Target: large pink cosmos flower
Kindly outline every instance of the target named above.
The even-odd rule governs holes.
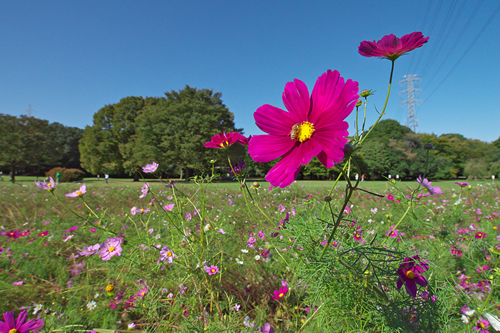
[[[4,321],[0,321],[0,333],[8,333],[12,332],[21,333],[26,333],[30,331],[39,329],[44,326],[44,321],[37,319],[32,319],[26,322],[27,314],[26,310],[21,312],[16,321],[15,319],[14,312],[10,311],[3,314]]]
[[[328,71],[319,76],[311,95],[303,82],[297,79],[286,84],[282,97],[285,106],[288,112],[267,104],[258,108],[254,114],[254,118],[258,127],[269,135],[254,135],[249,143],[249,153],[255,162],[268,162],[282,156],[281,160],[267,173],[266,178],[272,186],[284,188],[292,183],[300,170],[300,166],[308,164],[312,157],[316,156],[325,167],[330,168],[334,166],[334,162],[340,163],[344,156],[343,148],[347,141],[348,125],[344,120],[352,111],[358,98],[358,82],[350,80],[344,81],[338,71]]]
[[[35,185],[39,188],[45,190],[52,191],[54,190],[56,185],[52,177],[49,177],[49,183],[46,183],[45,179],[43,182],[39,181],[35,181]]]
[[[64,196],[69,197],[83,197],[83,196],[86,192],[86,185],[84,184],[80,186],[80,189],[71,193],[68,193]]]
[[[360,54],[366,57],[382,57],[394,61],[402,55],[424,45],[428,41],[429,37],[424,37],[421,32],[415,32],[402,36],[401,39],[392,34],[384,36],[379,42],[361,41],[358,51]]]

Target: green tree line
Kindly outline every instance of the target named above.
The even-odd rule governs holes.
[[[43,176],[45,172],[55,167],[74,168],[80,168],[80,155],[78,151],[78,144],[84,132],[81,129],[73,127],[68,127],[56,122],[51,124],[46,120],[24,115],[18,117],[4,114],[0,114],[0,131],[1,135],[0,144],[0,171],[4,174],[10,174],[13,182],[15,179],[15,175],[20,173]]]

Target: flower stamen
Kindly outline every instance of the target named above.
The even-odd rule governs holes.
[[[408,272],[406,274],[407,278],[412,279],[416,278],[415,277],[415,276],[414,272],[410,271],[406,271]]]

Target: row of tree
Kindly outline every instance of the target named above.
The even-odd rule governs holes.
[[[228,172],[227,163],[228,152],[233,162],[244,159],[247,167],[247,174],[252,177],[263,177],[277,161],[266,163],[254,163],[241,145],[233,145],[229,151],[205,148],[204,144],[221,131],[242,133],[241,129],[235,128],[234,116],[222,102],[220,94],[208,89],[199,89],[186,86],[183,90],[166,92],[164,97],[127,97],[115,104],[107,105],[95,113],[92,126],[88,126],[83,130],[27,116],[18,117],[0,114],[0,169],[15,175],[19,171],[29,174],[42,175],[52,167],[82,168],[90,174],[107,174],[119,176],[133,175],[137,180],[142,166],[154,161],[160,164],[160,171],[165,178],[179,177],[184,178],[211,171],[211,161],[216,160],[216,168],[223,173]],[[417,134],[393,120],[384,120],[377,125],[356,153],[359,169],[352,171],[371,179],[383,179],[390,174],[405,179],[413,179],[425,173],[434,179],[451,179],[459,177],[488,177],[500,174],[500,138],[492,143],[468,139],[458,134],[446,134],[439,136],[432,134]],[[334,179],[339,173],[335,168],[325,169],[316,157],[300,170],[299,179]],[[433,144],[433,149],[429,152],[422,147],[426,143]],[[426,163],[428,153],[430,163]]]
[[[13,181],[16,174],[21,173],[36,175],[44,175],[44,172],[56,167],[73,168],[80,168],[80,155],[78,149],[79,140],[83,137],[83,130],[75,127],[67,127],[59,123],[49,123],[48,121],[24,115],[18,117],[4,114],[0,114],[0,171],[4,174],[10,174]]]

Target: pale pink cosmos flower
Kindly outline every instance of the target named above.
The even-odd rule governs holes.
[[[100,249],[100,244],[97,244],[90,246],[82,248],[84,249],[78,254],[88,256],[93,255],[99,251]]]
[[[142,194],[138,197],[141,199],[145,197],[146,196],[147,196],[149,189],[149,183],[146,182],[141,188],[141,190]]]
[[[338,71],[329,70],[318,78],[311,95],[303,82],[297,79],[286,84],[282,99],[288,112],[267,104],[258,108],[254,115],[257,127],[270,135],[259,135],[253,136],[249,144],[249,153],[255,162],[268,162],[278,158],[283,157],[266,175],[266,180],[270,182],[272,186],[284,188],[292,183],[300,171],[300,166],[308,164],[312,157],[317,156],[320,162],[327,168],[332,168],[335,163],[341,162],[344,156],[343,147],[347,143],[348,123],[343,120],[352,112],[358,98],[358,82],[350,80],[344,81]]]
[[[121,245],[122,241],[122,237],[115,237],[113,238],[108,238],[107,241],[102,243],[101,246],[101,250],[99,251],[99,255],[100,255],[103,261],[107,261],[111,259],[111,257],[115,256],[121,256],[122,250]]]
[[[84,184],[83,183],[80,187],[80,189],[71,193],[66,194],[65,196],[68,197],[82,197],[86,192],[86,185]]]
[[[429,194],[434,195],[443,193],[439,187],[433,187],[431,186],[432,182],[431,182],[426,179],[422,179],[422,178],[420,175],[417,179],[418,184],[419,183],[428,190]]]
[[[134,208],[133,206],[130,212],[132,215],[136,215],[138,213],[147,213],[151,210],[149,208],[145,209],[140,209],[134,206]]]
[[[143,172],[146,173],[152,173],[156,171],[159,165],[159,164],[156,163],[154,162],[151,164],[147,164],[146,166],[142,167]]]
[[[43,190],[53,191],[56,185],[52,177],[49,177],[49,183],[46,183],[45,180],[43,182],[39,181],[35,181],[35,185],[39,188]]]
[[[170,204],[166,205],[162,208],[167,211],[172,211],[175,205],[174,203],[172,203]]]
[[[366,41],[362,41],[359,46],[358,52],[363,56],[368,57],[380,57],[394,61],[402,55],[424,45],[429,39],[429,37],[424,37],[421,32],[415,32],[402,36],[401,39],[392,34],[384,36],[382,39],[376,42]]]

